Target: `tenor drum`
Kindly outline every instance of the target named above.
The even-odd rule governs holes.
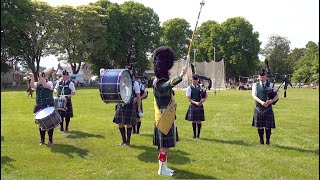
[[[129,71],[125,69],[107,69],[100,73],[99,89],[101,98],[105,103],[122,103],[126,104],[129,103],[132,95],[132,79],[131,75]]]
[[[67,101],[65,97],[64,96],[60,96],[58,97],[54,97],[54,106],[56,110],[60,110],[65,111],[67,110]]]
[[[46,108],[41,110],[36,113],[35,118],[36,123],[38,123],[39,124],[41,129],[44,130],[49,130],[56,127],[58,125],[62,122],[60,114],[56,111],[54,107],[48,107]]]

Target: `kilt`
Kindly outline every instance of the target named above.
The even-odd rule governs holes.
[[[193,104],[190,104],[186,115],[185,118],[185,120],[192,121],[205,121],[204,112],[204,108],[202,104],[200,107],[199,107]]]
[[[275,123],[274,114],[272,108],[272,106],[271,106],[267,108],[261,107],[256,107],[254,110],[254,114],[252,124],[252,126],[258,127],[275,128]]]
[[[122,107],[122,105],[121,104],[117,104],[116,109],[116,113],[114,117],[113,122],[117,124],[121,123],[126,124],[136,125],[136,108],[134,104],[127,104]]]
[[[73,117],[73,113],[72,102],[70,98],[67,99],[67,103],[66,105],[67,109],[66,111],[60,110],[58,110],[59,113],[61,117]]]
[[[179,139],[178,138],[178,133],[177,128],[175,124],[176,123],[173,123],[167,135],[163,134],[156,126],[155,124],[154,127],[154,132],[153,141],[153,145],[157,146],[161,148],[162,147],[166,148],[175,147],[176,143]]]

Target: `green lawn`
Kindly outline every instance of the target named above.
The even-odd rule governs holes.
[[[143,103],[145,117],[142,120],[141,135],[132,135],[131,146],[117,146],[121,141],[118,126],[112,122],[114,114],[114,104],[106,104],[101,100],[98,88],[80,88],[73,100],[73,105],[75,117],[71,119],[69,133],[60,132],[58,127],[54,132],[54,143],[53,147],[39,146],[39,135],[38,126],[34,122],[33,108],[36,100],[28,97],[26,91],[1,91],[1,179],[216,179],[319,179],[319,89],[287,89],[287,98],[283,98],[283,89],[280,93],[281,98],[274,108],[276,127],[272,132],[270,146],[263,146],[259,144],[259,139],[256,128],[251,126],[254,106],[254,101],[251,96],[251,91],[223,90],[214,92],[210,90],[208,99],[205,103],[205,110],[206,120],[202,125],[201,139],[192,139],[192,128],[191,123],[184,120],[188,105],[185,91],[177,90],[175,98],[178,104],[177,117],[176,121],[178,128],[180,140],[175,148],[170,149],[168,160],[168,166],[178,172],[175,177],[161,177],[157,175],[158,166],[157,153],[157,147],[152,145],[154,114],[152,92]],[[46,143],[48,138],[46,133]]]

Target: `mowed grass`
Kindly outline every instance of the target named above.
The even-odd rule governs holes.
[[[283,89],[280,95],[280,100],[274,107],[277,128],[272,131],[270,146],[260,145],[256,128],[251,126],[254,104],[250,91],[220,90],[207,92],[209,96],[205,104],[205,112],[206,120],[202,125],[201,139],[192,139],[192,124],[184,119],[189,104],[184,90],[176,90],[175,98],[178,104],[176,124],[177,123],[180,140],[175,148],[170,149],[168,160],[168,166],[178,172],[175,177],[162,177],[157,175],[158,165],[157,154],[157,147],[152,145],[154,114],[152,89],[148,89],[150,93],[148,98],[142,102],[145,116],[142,120],[141,135],[132,135],[130,147],[118,146],[121,141],[121,137],[117,125],[112,122],[115,113],[114,108],[116,104],[106,104],[101,100],[98,88],[77,88],[77,94],[73,98],[74,117],[70,120],[70,133],[59,132],[59,128],[55,128],[54,135],[54,143],[53,147],[39,146],[39,136],[38,125],[34,123],[33,107],[36,99],[28,98],[26,91],[1,91],[1,179],[216,179],[319,179],[319,89],[287,89],[287,98],[283,98]],[[46,133],[46,144],[49,138]]]

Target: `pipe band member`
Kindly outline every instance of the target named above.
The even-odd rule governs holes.
[[[167,158],[170,147],[175,147],[176,143],[178,140],[178,134],[176,126],[174,122],[176,117],[176,103],[173,97],[173,92],[172,88],[174,87],[182,81],[182,77],[186,74],[187,69],[186,67],[182,68],[181,73],[177,76],[170,79],[171,69],[176,59],[176,55],[171,48],[166,46],[163,46],[156,49],[153,55],[154,70],[156,78],[153,83],[154,104],[155,114],[154,134],[153,139],[153,145],[158,146],[158,150],[159,154],[158,156],[159,164],[158,174],[162,176],[173,176],[176,172],[167,167]]]
[[[274,113],[272,109],[272,107],[273,103],[277,101],[279,99],[278,92],[273,83],[270,83],[268,80],[267,74],[265,69],[261,69],[259,73],[259,82],[253,84],[252,89],[252,96],[256,103],[256,105],[254,110],[254,114],[253,118],[252,125],[253,126],[257,127],[260,140],[260,144],[264,144],[264,130],[266,133],[266,145],[270,145],[271,128],[275,128],[275,124]],[[268,91],[272,91],[278,94],[272,99],[268,99]]]

